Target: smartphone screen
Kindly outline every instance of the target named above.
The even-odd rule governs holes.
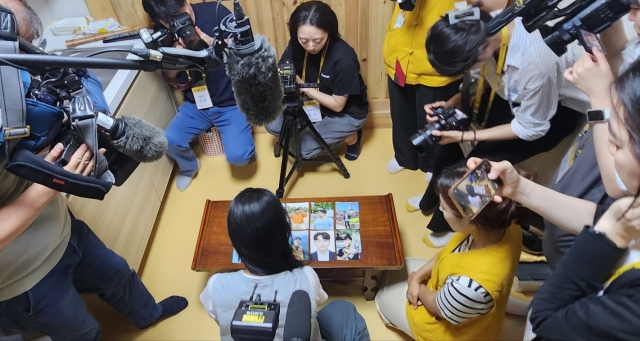
[[[500,187],[500,181],[488,179],[488,174],[491,169],[491,164],[485,159],[474,169],[470,170],[449,189],[449,194],[459,212],[469,220],[473,219],[486,205],[492,201],[496,192]]]
[[[588,53],[593,54],[593,47],[597,47],[600,51],[604,53],[604,50],[600,41],[597,35],[591,32],[579,28],[578,34],[578,38],[580,43]]]

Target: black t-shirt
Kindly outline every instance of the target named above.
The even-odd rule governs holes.
[[[321,106],[322,114],[328,116],[337,116],[341,114],[346,114],[358,119],[366,118],[368,111],[368,103],[366,90],[366,86],[360,74],[360,66],[358,58],[352,47],[341,38],[337,38],[329,41],[326,55],[321,74],[319,75],[319,68],[324,49],[314,55],[309,54],[308,56],[305,79],[302,80],[307,83],[317,83],[319,78],[320,87],[319,91],[329,95],[348,96],[347,102],[342,113],[337,113],[328,108]],[[288,59],[292,60],[290,43],[282,56],[281,61]],[[297,64],[298,60],[293,62]],[[303,60],[298,62],[302,64]],[[298,76],[303,77],[300,73]]]
[[[227,74],[224,65],[221,65],[215,69],[207,72],[206,85],[214,107],[226,107],[236,105],[236,103],[232,87],[231,81]],[[207,2],[192,5],[195,17],[195,25],[208,35],[214,37],[213,30],[223,18],[232,13],[224,6],[219,6],[218,13],[218,18],[216,21],[216,2]],[[191,71],[190,74],[194,85],[203,79],[202,74],[197,71]],[[196,103],[191,89],[184,90],[185,100]],[[186,72],[181,72],[177,75],[177,79],[182,83],[188,83],[188,77]]]

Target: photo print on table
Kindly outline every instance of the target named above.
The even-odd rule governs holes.
[[[336,254],[337,260],[349,261],[354,260],[360,260],[362,256],[362,245],[361,241],[360,230],[336,230]]]
[[[313,230],[332,230],[335,228],[334,219],[334,204],[331,202],[312,202],[311,205],[310,224],[311,224],[310,228]]]
[[[309,260],[309,236],[307,231],[292,231],[290,244],[291,246],[292,252],[295,258],[299,260]]]
[[[310,243],[310,261],[329,261],[337,259],[336,258],[334,236],[334,230],[329,231],[310,231],[311,242]]]
[[[307,230],[309,229],[309,202],[301,202],[299,203],[286,203],[286,210],[289,215],[291,223],[291,227],[292,231]]]
[[[336,229],[360,229],[360,221],[359,202],[336,202]]]
[[[235,264],[241,263],[241,260],[237,252],[234,247],[232,254],[232,263]]]

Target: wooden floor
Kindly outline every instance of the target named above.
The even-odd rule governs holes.
[[[219,200],[231,200],[238,192],[247,187],[264,187],[275,192],[278,182],[280,159],[274,158],[272,151],[274,138],[267,134],[256,134],[258,158],[256,162],[248,166],[240,168],[228,165],[223,157],[209,158],[199,153],[199,146],[195,147],[203,166],[189,188],[184,192],[178,191],[172,178],[141,268],[141,278],[150,291],[158,300],[170,295],[183,295],[190,301],[189,307],[178,315],[144,331],[139,331],[102,302],[94,298],[88,298],[92,310],[103,326],[103,340],[219,340],[218,325],[206,313],[199,301],[199,295],[212,273],[197,273],[190,269],[202,214],[206,199]],[[427,232],[425,227],[430,218],[420,212],[408,213],[405,208],[405,199],[422,193],[426,187],[424,172],[406,170],[392,175],[386,171],[386,163],[393,155],[390,129],[365,130],[363,137],[363,148],[360,158],[355,162],[344,161],[351,175],[351,179],[343,179],[333,164],[305,165],[302,172],[296,174],[286,189],[285,196],[292,197],[393,194],[405,257],[431,258],[438,250],[428,248],[420,240]],[[403,340],[408,338],[401,333],[386,327],[379,318],[373,301],[368,302],[363,299],[360,286],[355,284],[328,284],[322,284],[332,300],[340,298],[353,302],[366,320],[372,340]],[[508,316],[501,335],[501,340],[521,340],[524,326],[523,317]],[[535,169],[535,162],[530,162],[531,168]],[[566,143],[559,149],[566,149]],[[540,174],[545,177],[544,168]]]

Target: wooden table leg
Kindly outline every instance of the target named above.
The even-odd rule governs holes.
[[[370,301],[374,299],[376,294],[378,290],[378,271],[374,270],[365,270],[365,277],[363,281],[363,293],[366,301]]]

